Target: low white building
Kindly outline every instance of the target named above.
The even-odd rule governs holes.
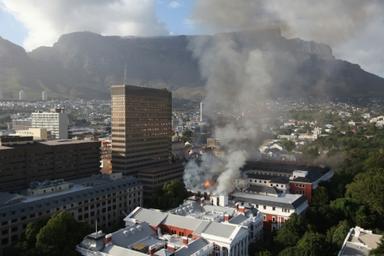
[[[378,246],[383,235],[373,234],[372,230],[365,230],[360,227],[356,226],[357,227],[351,228],[345,239],[341,249],[338,254],[338,256],[354,256],[359,255],[364,256],[368,256],[371,250],[376,249]]]
[[[223,256],[248,256],[249,242],[260,235],[262,228],[262,220],[256,209],[235,208],[209,204],[198,199],[199,200],[188,200],[182,205],[168,212],[162,212],[158,210],[138,207],[125,218],[125,228],[107,235],[100,232],[88,235],[77,247],[77,251],[83,255],[117,256],[145,255],[162,256],[166,255],[183,256],[193,255],[198,256],[212,255]]]

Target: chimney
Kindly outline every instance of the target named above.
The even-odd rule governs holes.
[[[239,214],[240,213],[244,214],[245,212],[245,207],[241,205],[238,207]]]
[[[156,247],[154,246],[150,246],[148,250],[148,254],[152,256],[153,256],[156,251]]]
[[[188,237],[184,237],[186,236],[182,237],[182,241],[184,245],[188,245]]]
[[[112,234],[109,234],[105,235],[104,243],[107,244],[112,243]]]
[[[224,214],[224,222],[228,222],[230,218],[229,219],[229,214],[225,213],[227,214]]]
[[[174,253],[176,250],[175,245],[171,244],[167,244],[167,251],[171,253]]]

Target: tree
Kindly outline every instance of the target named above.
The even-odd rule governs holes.
[[[355,200],[360,203],[368,206],[372,210],[382,215],[384,214],[384,169],[378,168],[380,169],[373,169],[363,173],[356,175],[353,182],[347,186],[347,196]]]
[[[329,252],[329,244],[327,243],[324,235],[310,231],[309,231],[304,234],[304,236],[299,241],[297,244],[297,247],[301,252],[303,256],[317,256],[330,255]]]
[[[303,251],[297,247],[288,247],[286,248],[279,253],[278,256],[299,256],[303,255]]]
[[[314,192],[312,199],[312,205],[319,205],[319,206],[323,205],[327,205],[329,201],[328,193],[327,189],[323,186],[319,186]]]
[[[277,233],[275,240],[282,248],[293,246],[295,246],[304,232],[306,227],[305,223],[301,216],[299,216],[295,214],[293,214],[288,221],[284,223],[284,224],[281,228]]]
[[[272,253],[271,252],[267,250],[262,250],[264,251],[261,251],[255,254],[255,256],[272,256]]]
[[[75,251],[75,247],[84,236],[90,232],[90,230],[87,224],[77,222],[72,216],[72,215],[64,211],[62,211],[52,216],[45,226],[40,229],[36,237],[36,249],[42,253],[39,255],[48,255],[65,256],[78,255]]]
[[[164,184],[163,187],[158,190],[158,192],[154,198],[151,206],[157,208],[164,210],[168,210],[169,209],[174,208],[181,204],[188,195],[188,193],[186,189],[185,188],[184,183],[178,180],[174,180]]]
[[[45,226],[48,220],[49,219],[42,219],[35,222],[28,223],[23,235],[19,242],[16,244],[16,248],[20,255],[32,256],[39,255],[38,251],[35,247],[36,241],[36,237],[39,232],[41,228]]]
[[[349,231],[349,225],[347,221],[345,220],[340,222],[338,222],[340,223],[336,226],[331,235],[331,240],[328,239],[328,241],[332,243],[338,248],[340,248],[342,245],[345,239],[345,238]]]

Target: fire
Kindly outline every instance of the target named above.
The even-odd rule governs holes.
[[[213,185],[214,187],[214,181],[209,179],[208,179],[204,181],[203,185],[205,189],[210,189]]]

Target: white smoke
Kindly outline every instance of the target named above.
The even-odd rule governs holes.
[[[215,193],[227,193],[232,191],[234,181],[240,174],[240,169],[248,158],[254,156],[260,141],[260,128],[263,124],[263,116],[270,114],[265,106],[275,88],[275,83],[296,75],[296,67],[298,63],[289,63],[289,56],[279,55],[278,51],[274,52],[262,51],[244,46],[234,34],[230,33],[217,35],[213,38],[201,37],[193,39],[190,43],[190,48],[199,62],[202,75],[206,82],[206,95],[204,102],[207,116],[214,124],[214,134],[222,146],[223,154],[219,156],[217,161],[206,161],[207,157],[203,157],[200,163],[189,163],[185,172],[185,177],[189,177],[189,182],[186,182],[187,188],[197,188],[208,178],[216,178]],[[376,33],[382,34],[378,24],[383,24],[382,14],[384,9],[384,1],[374,0],[370,1],[352,0],[327,0],[319,1],[297,0],[288,1],[284,0],[246,0],[242,1],[224,0],[197,0],[191,20],[206,31],[220,33],[234,31],[255,30],[260,31],[264,30],[279,29],[287,38],[297,37],[329,44],[339,50],[355,38],[361,36],[361,31],[373,26]],[[250,33],[247,41],[256,42],[263,33]],[[280,65],[276,65],[276,61],[281,61]],[[348,56],[354,56],[352,51]],[[384,53],[384,46],[380,47]],[[379,17],[381,22],[376,23]]]
[[[28,50],[44,45],[52,45],[62,34],[67,33],[81,31],[87,31],[110,35],[119,35],[123,36],[132,35],[145,36],[162,35],[167,34],[165,26],[157,19],[154,0],[47,0],[2,0],[6,9],[25,25],[28,31],[28,35],[24,45]]]
[[[217,182],[212,192],[219,194],[228,193],[234,189],[234,180],[240,176],[240,169],[250,156],[255,156],[259,144],[260,132],[261,114],[265,112],[265,100],[267,100],[271,85],[271,78],[266,68],[265,55],[257,49],[245,49],[239,50],[238,44],[232,34],[220,34],[213,38],[201,37],[194,39],[189,45],[199,62],[202,74],[206,81],[205,114],[215,123],[214,134],[215,138],[221,143],[222,154],[215,157],[208,154],[203,155],[200,164],[193,161],[188,164],[185,170],[184,180],[187,187],[192,190],[201,190],[204,181],[213,179]]]

